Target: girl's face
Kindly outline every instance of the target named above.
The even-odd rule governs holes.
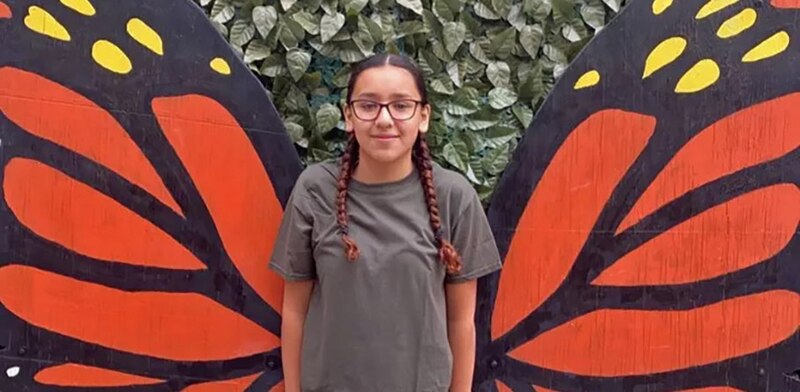
[[[413,75],[405,69],[388,65],[368,69],[362,72],[354,84],[350,102],[345,108],[345,119],[348,132],[353,132],[360,147],[360,156],[374,162],[383,163],[393,163],[406,159],[410,159],[413,146],[420,132],[424,133],[428,130],[430,106],[420,102],[422,98],[417,88]]]

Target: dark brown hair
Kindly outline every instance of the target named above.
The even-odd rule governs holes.
[[[433,167],[431,155],[424,134],[420,133],[415,143],[412,154],[414,163],[419,173],[430,218],[430,222],[439,251],[439,258],[445,265],[448,273],[455,273],[461,270],[462,264],[460,256],[451,243],[442,236],[441,220],[433,177]],[[341,161],[341,167],[337,187],[337,220],[344,245],[346,258],[350,261],[355,261],[359,255],[359,250],[355,242],[349,235],[349,229],[347,209],[347,201],[348,187],[353,171],[358,160],[359,146],[355,136],[351,133]],[[361,62],[352,70],[348,84],[347,97],[347,103],[350,103],[354,86],[360,74],[367,69],[389,65],[405,69],[413,76],[423,104],[427,103],[427,94],[423,74],[417,65],[410,59],[404,56],[393,54],[379,54],[369,57]]]

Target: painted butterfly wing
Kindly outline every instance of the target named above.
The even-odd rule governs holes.
[[[476,383],[480,390],[548,391],[629,390],[788,391],[800,352],[800,301],[796,257],[800,201],[798,164],[800,140],[800,82],[792,73],[800,59],[796,5],[778,1],[774,6],[718,0],[678,2],[634,1],[590,43],[567,70],[525,134],[493,197],[489,217],[504,260],[503,271],[480,281]]]
[[[7,373],[3,386],[20,391],[53,388],[155,390],[270,390],[281,380],[279,349],[281,280],[265,268],[283,208],[302,165],[263,87],[234,54],[197,6],[189,1],[60,1],[29,2],[20,0],[0,3],[0,158],[1,167],[0,238],[0,367]]]

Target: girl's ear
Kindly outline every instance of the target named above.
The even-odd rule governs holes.
[[[352,109],[349,104],[344,104],[344,110],[343,108],[345,123],[345,131],[349,133],[353,132],[354,128],[354,125]]]
[[[420,110],[420,120],[419,131],[424,134],[428,131],[431,114],[431,108],[430,104],[424,104]]]

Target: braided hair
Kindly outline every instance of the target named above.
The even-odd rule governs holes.
[[[451,243],[443,237],[441,220],[433,177],[433,166],[431,154],[423,133],[420,133],[415,143],[412,154],[414,163],[419,173],[430,219],[430,223],[439,252],[439,257],[449,273],[455,273],[461,270],[462,264],[460,255]],[[349,226],[347,210],[347,199],[349,183],[358,160],[359,146],[355,136],[351,133],[343,154],[341,158],[340,171],[337,183],[337,196],[336,201],[338,226],[345,248],[345,255],[348,261],[354,262],[359,256],[359,251],[356,243],[349,234]],[[414,78],[416,86],[421,95],[423,103],[427,103],[427,94],[424,80],[421,70],[409,58],[396,54],[379,54],[368,58],[357,65],[351,73],[348,85],[347,102],[350,102],[354,85],[361,73],[370,68],[388,65],[395,66],[407,70]]]

